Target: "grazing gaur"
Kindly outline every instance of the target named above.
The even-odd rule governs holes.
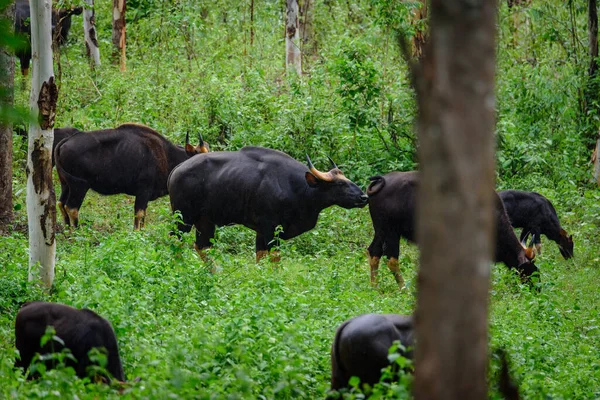
[[[30,302],[23,305],[17,315],[15,325],[16,347],[20,354],[20,358],[15,363],[15,367],[21,367],[27,371],[36,353],[43,354],[58,352],[67,347],[77,361],[67,360],[66,364],[73,367],[80,378],[88,376],[87,368],[92,364],[88,356],[89,351],[95,348],[106,352],[107,358],[106,370],[117,380],[124,382],[125,378],[119,354],[117,341],[111,323],[89,309],[78,309],[62,304],[42,302]],[[52,340],[41,347],[41,339],[44,335],[48,326],[53,326],[56,335],[64,342],[64,346],[59,342]],[[47,369],[55,366],[51,359],[46,362]]]
[[[511,224],[515,228],[523,228],[521,234],[521,240],[524,240],[528,234],[534,235],[537,252],[541,254],[541,235],[544,235],[558,244],[561,255],[566,259],[573,257],[574,253],[574,245],[572,237],[561,226],[555,209],[550,201],[540,193],[515,190],[505,190],[498,193],[503,202]]]
[[[332,169],[326,173],[318,171],[307,156],[308,167],[280,151],[258,147],[246,147],[237,152],[216,152],[187,160],[172,171],[168,184],[170,199],[173,212],[181,211],[184,224],[179,224],[179,231],[189,232],[193,224],[196,229],[195,247],[202,258],[206,259],[204,249],[209,248],[217,225],[242,224],[256,232],[256,257],[257,261],[268,253],[274,245],[275,231],[279,225],[283,229],[278,237],[282,239],[292,238],[314,228],[321,210],[336,204],[345,208],[364,207],[367,203],[367,197],[358,186],[346,178],[332,161]],[[273,256],[275,262],[279,256]]]
[[[371,182],[367,190],[369,198],[369,208],[375,232],[374,238],[368,249],[371,274],[371,282],[375,284],[381,255],[388,256],[388,267],[393,274],[399,286],[403,286],[404,282],[400,272],[398,260],[400,238],[403,237],[411,242],[415,242],[415,217],[416,193],[419,180],[419,175],[417,171],[408,172],[392,172],[382,176],[370,177]],[[523,276],[528,277],[538,270],[533,263],[535,256],[533,249],[525,247],[516,237],[508,219],[501,200],[496,195],[496,237],[495,262],[502,262],[511,268],[517,269]]]
[[[380,381],[381,370],[390,365],[388,357],[389,350],[394,341],[398,340],[407,349],[400,354],[406,358],[412,358],[412,348],[414,341],[414,324],[412,316],[392,314],[365,314],[346,321],[338,327],[332,347],[331,356],[332,369],[331,386],[332,391],[348,387],[349,381],[352,376],[360,378],[361,385],[366,384],[373,385]]]
[[[32,56],[31,51],[31,46],[30,5],[28,0],[17,0],[16,5],[14,28],[15,33],[21,35],[24,40],[21,48],[17,49],[15,53],[20,62],[21,67],[21,71],[24,76],[28,75],[30,61]],[[75,7],[68,10],[64,9],[56,10],[52,10],[52,34],[54,39],[58,45],[62,45],[66,43],[69,31],[72,23],[71,18],[72,15],[79,15],[83,12],[83,7]]]
[[[208,152],[208,145],[200,138],[200,144],[195,147],[189,144],[189,133],[186,137],[185,148],[174,145],[164,137],[149,127],[137,124],[129,123],[112,129],[76,133],[67,140],[60,141],[55,149],[54,156],[62,190],[58,204],[66,225],[78,226],[80,207],[88,190],[91,189],[103,195],[109,195],[123,193],[136,197],[134,208],[135,215],[134,222],[135,230],[143,227],[148,202],[167,194],[167,180],[171,171],[179,164],[196,154]]]

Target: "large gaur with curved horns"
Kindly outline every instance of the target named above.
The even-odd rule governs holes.
[[[258,262],[274,245],[275,231],[279,225],[282,229],[277,238],[289,239],[308,231],[316,225],[320,211],[335,204],[345,208],[364,207],[367,203],[367,196],[333,164],[329,172],[318,171],[307,156],[308,167],[280,151],[258,147],[245,147],[238,152],[215,152],[190,159],[174,169],[169,179],[168,186],[172,209],[181,212],[183,223],[179,225],[180,231],[190,231],[193,224],[196,229],[195,248],[204,259],[204,249],[210,247],[216,227],[231,224],[242,224],[256,232],[256,258]]]
[[[62,190],[58,205],[59,209],[63,215],[65,224],[78,225],[80,207],[88,190],[91,189],[103,195],[110,195],[123,193],[136,197],[134,208],[134,229],[143,227],[148,202],[167,194],[167,179],[172,170],[181,163],[196,154],[209,152],[208,145],[199,137],[200,145],[192,146],[189,142],[189,134],[187,134],[185,147],[175,145],[154,130],[144,125],[129,123],[116,128],[86,132],[78,132],[57,144],[54,152],[54,156]]]
[[[384,254],[388,259],[388,267],[393,274],[399,286],[403,286],[404,282],[400,272],[398,260],[399,252],[399,243],[401,236],[412,242],[416,241],[415,232],[416,193],[419,182],[419,175],[417,171],[408,172],[392,172],[382,176],[371,177],[371,183],[367,190],[369,197],[369,208],[375,232],[373,240],[368,248],[371,273],[371,282],[375,284],[380,259]],[[531,246],[535,240],[533,237],[529,247],[517,240],[501,200],[496,194],[495,198],[496,218],[496,226],[495,261],[502,262],[511,268],[515,268],[521,275],[528,277],[538,270],[534,264],[535,252]]]

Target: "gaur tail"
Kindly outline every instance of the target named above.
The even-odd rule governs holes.
[[[513,381],[510,374],[507,357],[505,352],[503,349],[498,351],[501,359],[501,368],[499,382],[499,388],[500,392],[506,400],[520,400],[519,388]]]
[[[370,183],[367,189],[367,194],[368,196],[372,196],[376,194],[382,189],[385,187],[385,178],[382,176],[379,175],[375,176],[369,177]]]

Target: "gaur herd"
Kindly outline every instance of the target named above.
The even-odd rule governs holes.
[[[400,287],[405,287],[398,263],[400,237],[415,242],[415,209],[419,175],[417,171],[397,172],[371,177],[366,194],[354,183],[348,179],[330,158],[331,168],[327,173],[317,170],[308,156],[306,166],[279,150],[250,146],[237,151],[209,152],[208,144],[199,135],[199,145],[190,145],[188,133],[184,146],[174,145],[162,135],[147,126],[130,123],[112,129],[85,132],[72,128],[54,129],[53,156],[62,190],[57,206],[63,215],[65,225],[76,228],[79,222],[79,210],[88,189],[107,195],[121,193],[135,196],[134,229],[142,229],[148,202],[169,193],[172,211],[181,213],[177,236],[196,228],[195,248],[203,259],[208,259],[205,250],[211,246],[216,226],[242,224],[256,232],[256,261],[267,255],[279,239],[289,239],[314,228],[322,209],[335,205],[350,209],[369,206],[375,236],[368,248],[371,284],[376,285],[380,259],[385,255],[388,267]],[[69,348],[75,360],[68,362],[80,377],[88,376],[91,363],[88,353],[94,347],[106,352],[108,363],[106,369],[110,376],[94,376],[104,381],[125,379],[113,330],[109,322],[90,310],[79,310],[63,304],[32,302],[22,306],[15,323],[16,346],[20,354],[15,365],[28,370],[37,353],[43,354]],[[558,243],[561,254],[566,258],[573,257],[573,240],[560,225],[556,212],[550,201],[538,193],[506,190],[495,195],[496,234],[495,261],[516,270],[525,281],[539,271],[534,262],[535,254],[541,252],[541,234]],[[367,314],[350,319],[339,326],[332,344],[331,357],[332,368],[331,389],[338,390],[347,387],[352,376],[358,376],[362,384],[372,385],[379,381],[382,369],[389,365],[388,350],[395,340],[400,342],[403,356],[410,359],[414,342],[414,324],[412,316]],[[53,347],[40,341],[51,325],[63,343]],[[54,358],[44,360],[48,368],[54,366]],[[522,228],[520,241],[512,228]],[[28,377],[34,378],[37,373],[29,371]],[[271,254],[272,260],[278,260],[278,254]]]
[[[380,260],[385,255],[388,267],[400,288],[405,286],[398,262],[400,237],[415,243],[415,212],[419,175],[417,171],[389,173],[372,177],[366,194],[354,183],[348,179],[330,158],[331,169],[325,173],[316,169],[308,156],[306,166],[279,150],[250,146],[237,151],[209,152],[208,144],[199,136],[198,146],[191,145],[187,134],[184,146],[175,145],[153,129],[139,124],[127,123],[116,128],[85,132],[72,128],[58,128],[54,130],[52,162],[56,167],[61,186],[61,194],[57,204],[66,225],[75,228],[79,225],[79,211],[88,189],[106,195],[123,193],[134,196],[134,229],[143,228],[148,202],[169,194],[172,211],[182,213],[176,236],[195,228],[195,248],[203,260],[207,260],[206,249],[211,246],[217,226],[240,224],[256,231],[256,261],[269,254],[279,239],[290,239],[314,228],[322,210],[334,205],[349,209],[369,206],[375,236],[368,248],[371,284],[376,285]],[[16,345],[19,355],[14,365],[24,369],[31,379],[38,375],[31,366],[35,360],[43,360],[47,368],[56,366],[56,358],[38,356],[68,348],[73,357],[66,360],[79,377],[88,377],[93,363],[88,354],[93,348],[106,353],[108,375],[96,374],[94,379],[125,381],[116,338],[110,322],[88,309],[81,310],[62,304],[28,301],[18,312],[15,325]],[[504,189],[495,196],[496,241],[494,259],[517,271],[524,280],[539,272],[534,263],[535,254],[541,254],[541,234],[558,243],[561,255],[566,259],[573,257],[573,239],[560,225],[556,212],[550,201],[538,193]],[[381,370],[389,365],[388,352],[395,340],[400,342],[403,356],[411,359],[414,342],[414,317],[394,314],[365,314],[344,322],[338,327],[331,349],[331,390],[347,388],[351,377],[358,376],[362,384],[373,385],[380,380]],[[71,16],[81,14],[81,6],[67,10],[52,11],[52,27],[57,44],[65,43],[71,24]],[[30,35],[28,0],[18,0],[16,4],[15,32]],[[23,74],[27,74],[32,50],[26,46],[17,51]],[[41,342],[50,326],[61,341]],[[501,387],[509,385],[505,362]],[[520,239],[516,237],[513,228],[522,228]],[[270,258],[276,262],[280,256],[273,251]]]

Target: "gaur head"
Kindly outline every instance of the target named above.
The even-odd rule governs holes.
[[[558,244],[559,246],[559,250],[562,256],[566,259],[568,259],[574,256],[574,243],[572,237],[572,235],[568,235],[564,229],[560,229],[560,236]]]
[[[522,243],[521,244],[525,253],[525,255],[529,261],[533,262],[534,261],[536,256],[536,252],[535,241],[536,235],[531,235],[531,239],[528,245],[526,244],[527,238],[528,238],[530,234],[528,233],[523,239]]]
[[[332,169],[325,173],[316,169],[307,154],[307,162],[309,171],[305,173],[306,182],[310,187],[315,188],[324,193],[328,203],[335,204],[347,209],[366,206],[369,197],[355,184],[347,178],[344,175],[330,157]]]
[[[190,157],[196,154],[207,153],[209,152],[209,144],[203,140],[201,134],[198,134],[199,144],[196,146],[192,146],[189,142],[189,133],[186,133],[185,150],[186,152]]]

